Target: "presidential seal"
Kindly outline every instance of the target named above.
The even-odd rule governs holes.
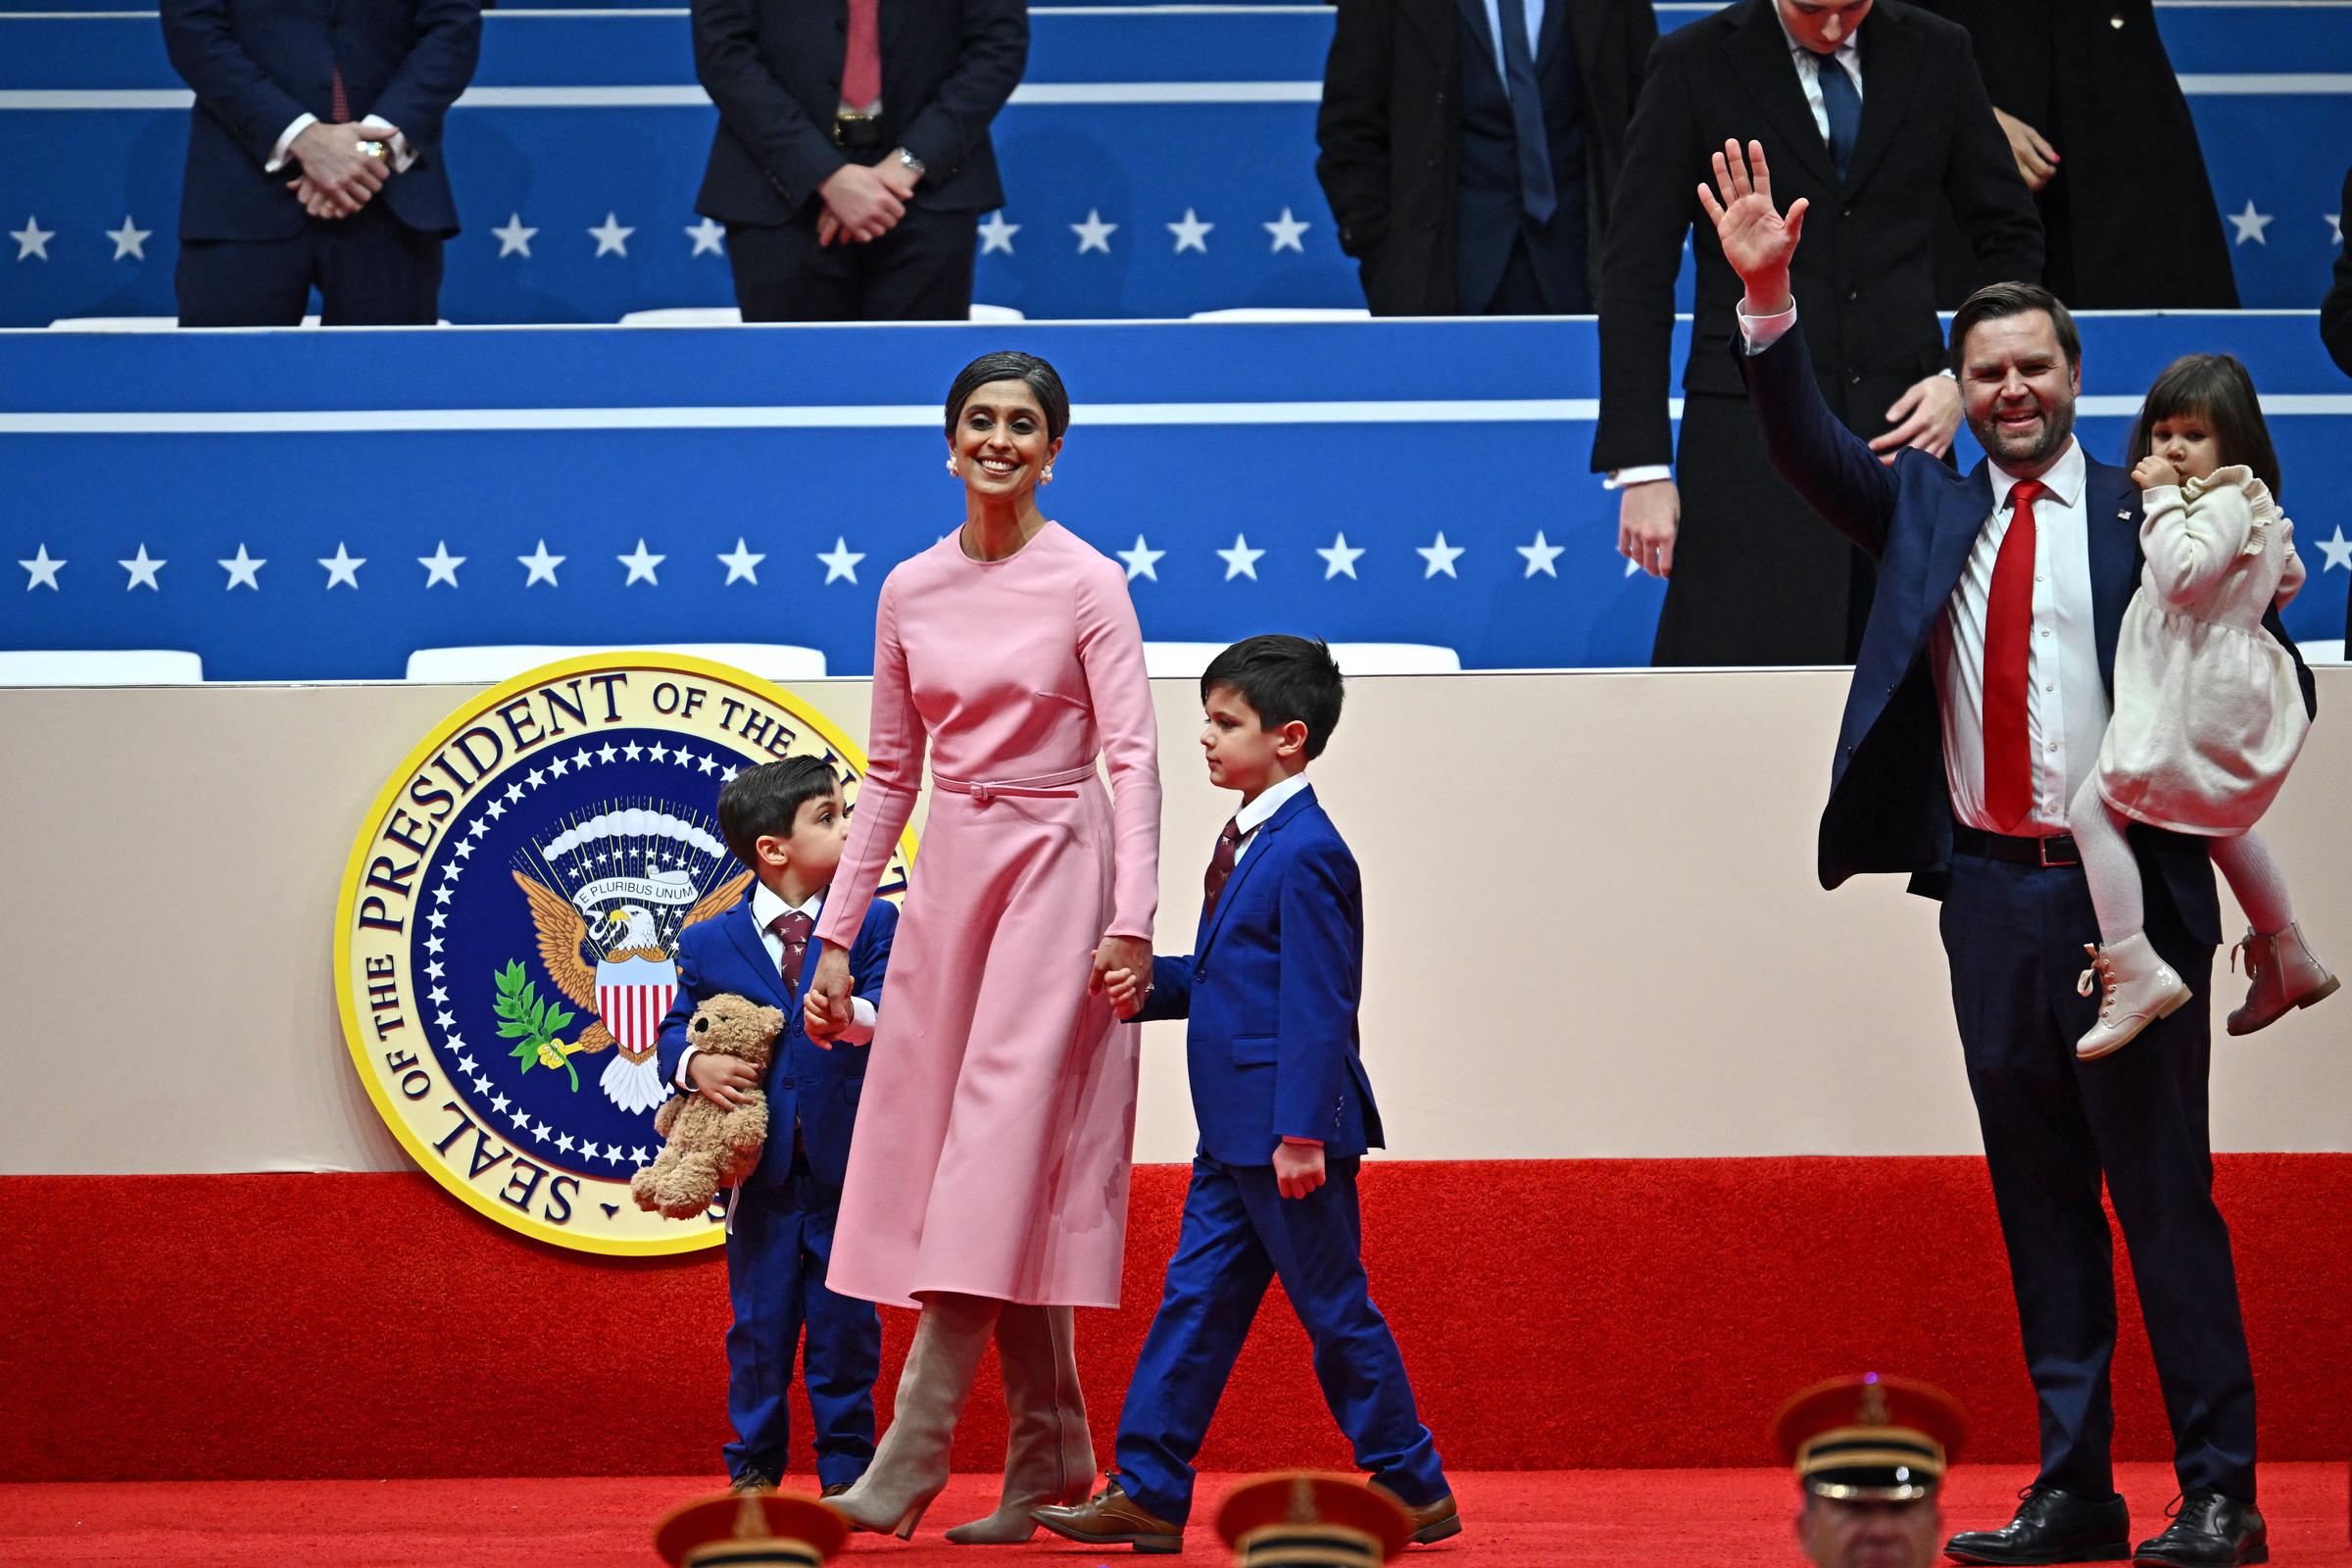
[[[717,792],[747,766],[795,754],[819,755],[839,772],[853,806],[865,760],[822,713],[771,685],[728,667],[675,656],[620,653],[547,665],[468,701],[408,756],[371,805],[347,862],[338,912],[334,967],[346,1043],[369,1095],[408,1152],[448,1191],[509,1228],[570,1249],[639,1255],[696,1250],[721,1241],[719,1216],[682,1225],[637,1208],[629,1180],[661,1148],[652,1113],[675,1092],[658,1066],[660,1033],[677,993],[677,933],[749,896],[753,875],[733,859],[716,831]],[[914,844],[906,836],[883,880],[883,896],[902,894]]]

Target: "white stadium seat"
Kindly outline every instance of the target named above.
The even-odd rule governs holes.
[[[410,655],[404,678],[412,682],[464,683],[500,682],[555,661],[609,652],[608,646],[487,645],[419,649]],[[798,646],[743,643],[622,644],[732,665],[768,680],[822,678],[827,674],[825,655],[819,650]]]
[[[1439,645],[1399,643],[1333,643],[1330,650],[1345,676],[1457,672],[1462,668],[1457,651]],[[1145,645],[1148,675],[1156,677],[1197,679],[1226,645],[1212,642],[1147,641]]]
[[[1309,322],[1371,319],[1371,312],[1365,308],[1311,308],[1239,307],[1193,312],[1189,319],[1197,321],[1261,322]]]
[[[645,310],[629,313],[620,318],[619,324],[633,326],[657,325],[677,326],[700,326],[741,324],[740,309],[733,307],[691,307]],[[969,307],[968,320],[975,322],[998,323],[1022,321],[1026,318],[1015,308],[975,303]]]
[[[2309,640],[2298,643],[2298,647],[2308,664],[2341,664],[2346,662],[2346,641],[2342,639],[2327,640]]]
[[[197,653],[164,650],[44,651],[0,651],[0,686],[122,686],[201,684],[204,679],[201,658]]]

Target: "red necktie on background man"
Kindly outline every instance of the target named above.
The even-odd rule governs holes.
[[[878,0],[848,0],[847,45],[840,91],[843,104],[860,113],[881,96],[882,88],[878,34]]]
[[[1999,832],[2013,832],[2031,811],[2033,797],[2029,725],[2030,655],[2036,548],[2034,503],[2047,489],[2038,481],[2021,481],[2011,489],[2012,517],[1996,557],[1986,613],[1983,693],[1984,796],[1987,812]]]

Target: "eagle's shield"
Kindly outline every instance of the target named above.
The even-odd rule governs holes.
[[[657,959],[634,954],[620,960],[602,960],[596,966],[596,998],[600,1017],[622,1053],[640,1060],[654,1051],[662,1021],[667,1012],[677,987],[676,965],[668,956]]]

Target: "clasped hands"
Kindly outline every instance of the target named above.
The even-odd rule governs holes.
[[[920,176],[902,162],[896,149],[874,165],[845,164],[818,186],[825,206],[816,222],[820,246],[842,241],[867,242],[884,235],[902,220]]]
[[[296,136],[286,155],[301,165],[301,174],[285,182],[313,217],[337,220],[358,214],[382,187],[392,172],[387,163],[360,150],[361,142],[384,139],[355,122],[332,124],[315,122]]]

